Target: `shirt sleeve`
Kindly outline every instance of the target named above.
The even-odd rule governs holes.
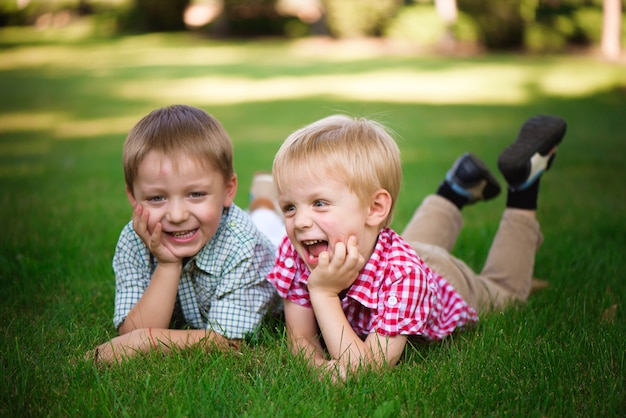
[[[398,304],[400,310],[399,315],[399,320],[397,326],[397,333],[408,335],[424,335],[431,319],[433,309],[437,303],[437,287],[431,276],[429,271],[425,271],[417,266],[407,267],[405,275],[406,279],[400,282],[396,290],[398,296],[398,300],[403,302]]]
[[[265,278],[273,263],[273,252],[268,252],[258,246],[252,259],[248,261],[244,260],[235,268],[225,275],[224,280],[237,285],[219,288],[212,302],[207,314],[207,328],[232,339],[241,339],[255,332],[261,324],[263,318],[277,296],[273,287]]]
[[[263,318],[270,308],[277,300],[276,293],[271,283],[267,281],[266,277],[274,264],[276,251],[273,245],[251,225],[241,221],[230,225],[233,234],[238,237],[229,236],[216,244],[220,248],[218,252],[222,254],[223,259],[216,264],[221,270],[219,282],[215,293],[209,302],[209,307],[207,313],[207,328],[233,339],[241,339],[255,332],[261,324]],[[255,233],[245,232],[246,227]]]
[[[286,299],[301,306],[311,308],[310,296],[303,277],[308,271],[306,267],[291,244],[287,236],[279,247],[278,255],[275,264],[267,278],[275,288],[281,298]]]
[[[373,322],[373,331],[387,336],[406,335],[419,335],[431,339],[440,339],[451,333],[456,329],[477,320],[476,312],[465,303],[449,284],[436,273],[418,262],[416,265],[397,267],[395,272],[397,280],[392,283],[381,296],[382,304],[382,309]]]

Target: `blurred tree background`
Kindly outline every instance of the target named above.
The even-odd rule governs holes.
[[[463,50],[499,50],[540,52],[562,52],[598,47],[608,59],[619,59],[624,41],[624,5],[622,0],[324,0],[0,0],[0,26],[21,25],[35,25],[41,29],[68,24],[78,19],[90,19],[96,35],[111,36],[126,33],[170,31],[194,31],[205,36],[222,38],[277,37],[293,38],[322,35],[340,39],[371,37],[400,40],[418,47],[453,52]]]

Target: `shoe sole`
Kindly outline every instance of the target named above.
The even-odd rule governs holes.
[[[477,172],[479,172],[482,179],[480,183],[472,185],[464,182],[460,179],[454,179],[451,177],[446,176],[446,179],[454,190],[458,193],[469,198],[471,203],[477,200],[489,200],[497,196],[501,190],[499,183],[485,164],[475,155],[471,153],[466,153],[461,158],[458,164],[462,164],[463,159],[471,161],[474,166],[478,168]],[[455,170],[457,163],[455,165],[451,171]],[[475,195],[480,192],[480,196]]]
[[[566,131],[566,122],[561,118],[548,115],[538,115],[527,120],[522,126],[515,142],[505,149],[498,158],[498,167],[510,187],[519,188],[532,183],[541,173],[549,169],[555,156],[556,147],[562,140]]]

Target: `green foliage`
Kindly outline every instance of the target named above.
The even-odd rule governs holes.
[[[588,7],[576,9],[574,13],[575,18],[582,30],[591,41],[597,44],[601,42],[603,20],[602,9],[598,7],[594,8]],[[626,23],[626,17],[623,13],[622,18],[622,29],[626,28],[623,23]],[[623,29],[621,33],[626,33]]]
[[[583,1],[569,0],[556,2],[540,0],[517,0],[504,2],[495,0],[458,0],[459,9],[468,14],[475,22],[482,42],[489,50],[525,48],[532,52],[561,52],[572,46],[587,46],[592,43],[599,43],[602,30],[602,1]]]
[[[574,9],[573,13],[573,18],[580,30],[584,35],[586,40],[595,44],[600,44],[602,35],[603,16],[602,15],[602,7],[582,7]],[[621,36],[622,46],[626,48],[626,13],[622,12],[621,19]]]
[[[472,17],[476,22],[480,37],[486,47],[493,50],[519,48],[523,46],[524,38],[525,22],[522,13],[522,4],[529,0],[510,0],[506,1],[496,0],[458,0],[458,8]]]
[[[437,13],[433,5],[418,5],[420,4],[402,7],[386,28],[384,34],[386,37],[410,40],[420,45],[431,45],[436,43],[442,39],[446,32],[446,25]]]
[[[455,39],[462,42],[476,42],[478,35],[473,21],[468,15],[462,12],[458,14],[457,20],[451,28],[447,28],[445,23],[441,18],[432,4],[415,4],[400,8],[399,12],[389,23],[384,32],[385,37],[408,40],[422,46],[430,46],[439,42],[447,36],[451,36]]]
[[[20,2],[17,0],[0,0],[0,27],[5,26],[14,26],[31,25],[36,23],[37,19],[47,15],[54,19],[55,15],[63,13],[68,13],[73,17],[82,16],[94,13],[110,13],[113,9],[122,8],[128,0],[31,0],[27,2]]]
[[[241,37],[268,36],[285,36],[288,19],[278,14],[275,7],[277,0],[223,0],[224,9],[222,17],[212,29],[212,33],[221,36]]]
[[[345,38],[369,36],[380,36],[392,17],[396,14],[403,2],[402,0],[322,0],[326,10],[326,22],[329,30],[332,35],[339,38]]]
[[[121,22],[121,27],[123,31],[138,32],[148,32],[179,31],[185,29],[185,24],[183,18],[184,12],[191,0],[132,0],[132,4],[127,13],[123,18]]]
[[[557,29],[551,26],[536,24],[530,24],[525,33],[525,44],[528,51],[533,52],[554,52],[563,51],[567,45],[567,40],[565,35]]]

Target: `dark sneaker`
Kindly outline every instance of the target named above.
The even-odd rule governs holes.
[[[470,204],[479,200],[488,200],[493,198],[499,194],[501,189],[497,180],[482,161],[478,157],[471,153],[466,153],[457,159],[452,167],[446,175],[446,181],[455,192],[468,198]]]
[[[527,120],[522,126],[515,142],[505,149],[499,157],[498,162],[499,169],[509,185],[509,189],[515,191],[524,190],[534,183],[543,172],[549,169],[556,155],[556,147],[562,140],[566,131],[566,123],[562,118],[548,115],[537,115]]]

